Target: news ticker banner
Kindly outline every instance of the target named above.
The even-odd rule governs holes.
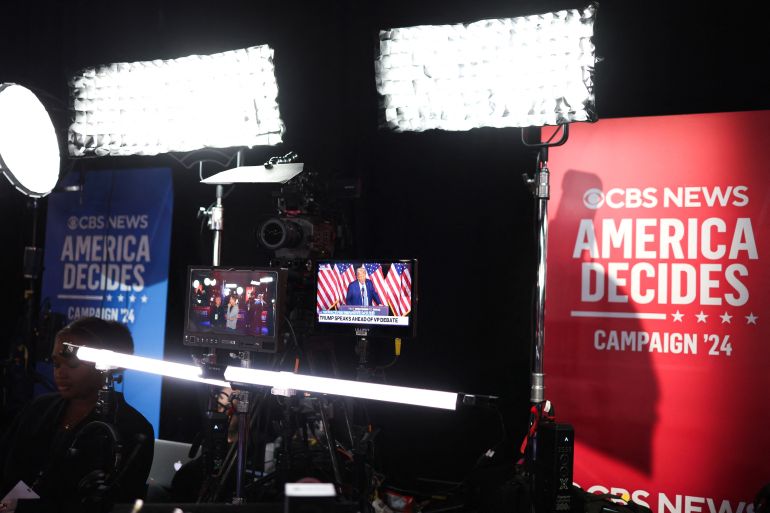
[[[770,112],[734,113],[602,120],[593,125],[573,124],[568,143],[551,151],[551,220],[549,227],[545,357],[546,397],[554,403],[558,420],[575,426],[575,482],[586,490],[626,494],[659,513],[746,513],[757,491],[770,480],[770,344],[770,232],[770,166],[764,154],[770,145]]]
[[[153,358],[163,358],[169,258],[173,197],[171,170],[167,168],[90,172],[86,174],[82,192],[53,194],[49,196],[42,289],[42,298],[49,301],[52,311],[64,314],[68,323],[82,317],[94,316],[123,323],[131,330],[135,345],[135,354]],[[123,390],[127,401],[144,415],[158,433],[159,429],[161,377],[128,369],[125,374]]]

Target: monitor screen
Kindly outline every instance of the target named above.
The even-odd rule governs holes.
[[[188,290],[184,336],[184,345],[214,347],[263,352],[274,352],[280,349],[280,332],[287,274],[286,270],[273,268],[244,268],[201,267],[190,267],[188,274]]]
[[[362,261],[322,261],[317,264],[316,310],[318,323],[327,325],[344,324],[382,328],[400,329],[404,332],[414,332],[416,296],[416,260],[364,260]]]

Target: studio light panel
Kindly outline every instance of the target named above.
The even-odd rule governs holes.
[[[515,127],[554,125],[578,121],[592,121],[596,119],[593,90],[593,73],[596,59],[592,41],[596,4],[584,8],[513,18],[484,20],[467,24],[397,28],[380,31],[380,51],[375,63],[376,79],[384,120],[388,127],[397,131],[421,131],[430,129],[465,130],[480,127]]]
[[[59,146],[54,126],[50,117],[43,105],[32,91],[18,84],[6,83],[0,85],[0,170],[19,191],[31,197],[43,197],[53,190],[58,180],[60,164]]]
[[[73,121],[69,130],[69,153],[73,156],[98,155],[151,155],[175,151],[190,151],[206,147],[227,147],[280,144],[283,127],[276,99],[278,92],[273,63],[273,51],[267,44],[244,49],[209,55],[196,55],[176,59],[113,64],[85,69],[70,81]]]

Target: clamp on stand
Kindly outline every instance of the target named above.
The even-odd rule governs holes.
[[[115,409],[115,396],[114,383],[122,383],[122,375],[115,376],[110,369],[103,371],[104,379],[102,386],[98,392],[97,397],[97,401],[95,407],[95,412],[100,420],[109,423],[114,423],[116,410]]]
[[[223,195],[223,186],[218,184],[216,187],[216,196],[215,203],[208,208],[200,207],[198,214],[199,218],[203,217],[207,218],[207,224],[210,230],[214,232],[212,265],[217,266],[220,264],[221,250],[221,238],[224,225],[223,218],[224,218]]]
[[[204,217],[207,218],[207,224],[210,230],[214,232],[212,266],[219,266],[221,259],[222,235],[224,227],[224,209],[223,205],[224,195],[225,197],[223,184],[217,184],[215,191],[215,201],[209,208],[199,207],[198,218]],[[236,166],[240,168],[243,158],[243,150],[238,150],[236,157]],[[202,176],[202,161],[199,163]]]

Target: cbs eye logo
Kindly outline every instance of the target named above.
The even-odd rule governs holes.
[[[589,209],[594,210],[598,209],[605,203],[605,197],[604,192],[596,188],[592,188],[585,191],[582,198],[584,206]]]
[[[74,230],[78,228],[78,219],[76,216],[72,216],[68,218],[67,222],[67,226],[70,230]]]

